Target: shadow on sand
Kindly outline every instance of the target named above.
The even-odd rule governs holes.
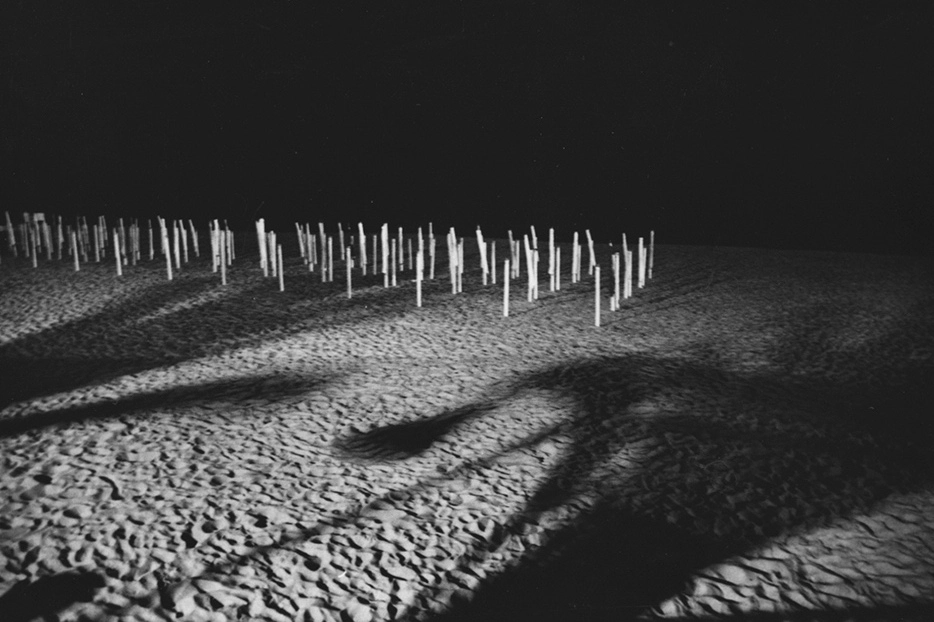
[[[235,403],[240,400],[260,397],[269,400],[301,395],[321,387],[326,378],[276,374],[242,377],[174,387],[135,394],[123,398],[73,406],[14,417],[0,419],[0,438],[12,436],[26,432],[51,426],[85,421],[115,418],[154,408],[173,408],[215,402],[225,402]]]
[[[75,571],[37,578],[36,581],[22,580],[0,597],[0,615],[5,622],[26,622],[37,619],[51,619],[60,611],[75,603],[92,601],[96,589],[104,587],[104,578],[97,573],[82,571]]]
[[[934,411],[934,396],[924,383],[934,380],[930,369],[896,370],[914,381],[864,390],[854,385],[792,380],[784,376],[725,370],[688,353],[677,359],[635,355],[584,361],[524,377],[498,400],[471,405],[424,420],[380,428],[339,439],[336,446],[347,456],[368,460],[398,460],[419,454],[435,443],[445,443],[456,428],[534,390],[574,403],[561,424],[534,431],[508,451],[532,449],[549,438],[566,437],[566,450],[540,486],[531,493],[524,509],[460,558],[458,571],[469,574],[492,552],[539,527],[557,508],[575,503],[584,508],[573,523],[523,555],[518,565],[466,591],[439,620],[629,620],[645,614],[685,588],[691,575],[781,535],[817,527],[834,520],[866,512],[891,494],[919,490],[934,479],[934,462],[928,448],[934,439],[926,414]],[[838,619],[835,612],[815,611],[807,619]],[[921,602],[920,614],[934,610]],[[910,616],[912,609],[891,609]]]

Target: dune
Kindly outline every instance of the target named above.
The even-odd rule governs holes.
[[[340,277],[327,284],[302,266],[296,248],[285,248],[285,291],[258,270],[255,254],[236,259],[224,287],[205,258],[190,261],[167,282],[161,259],[126,267],[118,278],[109,263],[87,264],[76,274],[69,263],[3,258],[0,277],[0,618],[78,620],[605,620],[726,618],[767,620],[930,619],[934,616],[934,312],[934,262],[924,257],[660,245],[652,279],[614,312],[604,300],[601,327],[594,327],[594,280],[571,284],[567,265],[560,291],[526,301],[523,278],[514,282],[510,318],[502,317],[502,285],[481,285],[478,258],[468,252],[463,294],[453,295],[442,264],[416,309],[414,274],[403,270],[397,287],[383,288],[382,275],[356,276],[351,300]],[[609,248],[598,245],[605,296],[610,294]]]

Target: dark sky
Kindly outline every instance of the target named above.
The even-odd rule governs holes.
[[[483,225],[492,236],[509,227],[592,228],[597,237],[654,227],[663,240],[694,243],[923,251],[934,249],[929,215],[934,197],[932,27],[927,2],[701,3],[506,0],[378,2],[217,2],[10,0],[0,8],[1,209],[22,212],[228,217],[246,224],[260,215],[285,228],[294,220],[412,224]]]

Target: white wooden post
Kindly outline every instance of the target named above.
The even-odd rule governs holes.
[[[215,239],[216,251],[212,250],[212,260],[217,265],[219,264],[222,286],[227,286],[227,246],[222,237],[226,237],[219,228],[219,223],[215,219],[215,226],[211,236]],[[213,254],[217,251],[217,255]]]
[[[181,264],[181,252],[178,231],[177,221],[173,221],[173,250],[175,261],[175,266],[176,270],[180,270]]]
[[[417,254],[416,259],[416,297],[417,307],[422,307],[422,283],[424,276],[424,252],[420,249]]]
[[[339,245],[340,255],[342,257],[346,257],[345,246],[344,229],[343,231],[342,223],[338,222]]]
[[[490,259],[489,264],[491,267],[491,274],[492,284],[495,285],[497,284],[496,256],[496,241],[492,240],[490,243]]]
[[[114,233],[114,250],[116,265],[116,272],[118,276],[122,276],[122,268],[121,253],[119,237],[117,234],[117,230],[115,228]]]
[[[169,238],[168,233],[167,226],[164,220],[160,219],[160,224],[163,252],[166,260],[167,272],[167,277],[170,282],[173,278],[172,271],[172,262]]]
[[[389,264],[390,258],[388,224],[384,223],[381,229],[380,235],[381,241],[381,268],[383,276],[384,288],[388,288],[390,285],[390,266]],[[374,250],[374,257],[375,255],[375,248]]]
[[[646,268],[645,263],[645,250],[643,238],[639,236],[638,241],[638,257],[639,261],[638,270],[638,286],[640,289],[644,287],[645,283]]]
[[[76,272],[80,270],[78,249],[77,245],[77,241],[76,232],[72,230],[71,235],[71,242],[73,253],[73,257],[74,269]]]
[[[363,223],[359,221],[358,226],[359,241],[358,239],[362,276],[366,276],[367,272],[366,233],[365,235]],[[374,256],[374,262],[375,260],[375,254]]]
[[[504,294],[503,295],[503,317],[509,317],[509,292],[511,276],[510,269],[510,259],[507,258],[504,262],[503,279]]]
[[[596,262],[593,240],[589,229],[585,230],[587,239],[589,252],[589,274],[592,275]]]
[[[554,292],[556,288],[555,269],[555,247],[554,228],[549,228],[549,261],[548,265],[549,283],[549,291]]]
[[[595,326],[600,327],[601,302],[600,289],[600,266],[594,266],[595,288]]]
[[[457,243],[457,293],[463,293],[463,276],[465,267],[464,256],[464,239],[461,237]]]
[[[352,254],[351,249],[348,245],[345,249],[346,278],[347,284],[347,295],[348,299],[352,299]]]
[[[101,260],[100,253],[100,236],[99,225],[95,223],[93,230],[93,240],[95,251],[95,262],[99,264]]]
[[[277,271],[279,282],[279,291],[284,293],[284,271],[282,255],[282,250],[281,245],[276,244]]]
[[[397,287],[397,239],[391,239],[390,252],[390,257],[391,287]]]

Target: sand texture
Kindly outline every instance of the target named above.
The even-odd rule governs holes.
[[[226,288],[203,257],[182,267],[170,283],[160,260],[127,267],[119,278],[108,261],[73,272],[70,263],[3,258],[0,281],[0,620],[511,620],[751,619],[764,620],[934,620],[934,266],[929,258],[659,246],[652,280],[614,313],[604,298],[602,327],[593,327],[593,280],[572,285],[566,260],[561,292],[549,294],[544,269],[539,301],[526,301],[525,277],[513,282],[512,316],[502,318],[501,285],[482,287],[477,256],[468,252],[463,294],[451,295],[445,261],[425,288],[425,306],[417,310],[412,272],[402,272],[397,288],[383,289],[381,276],[358,277],[353,299],[347,300],[340,261],[332,284],[306,271],[295,248],[286,248],[286,291],[260,272],[255,254],[235,260]],[[609,248],[598,246],[605,295],[611,294]]]

